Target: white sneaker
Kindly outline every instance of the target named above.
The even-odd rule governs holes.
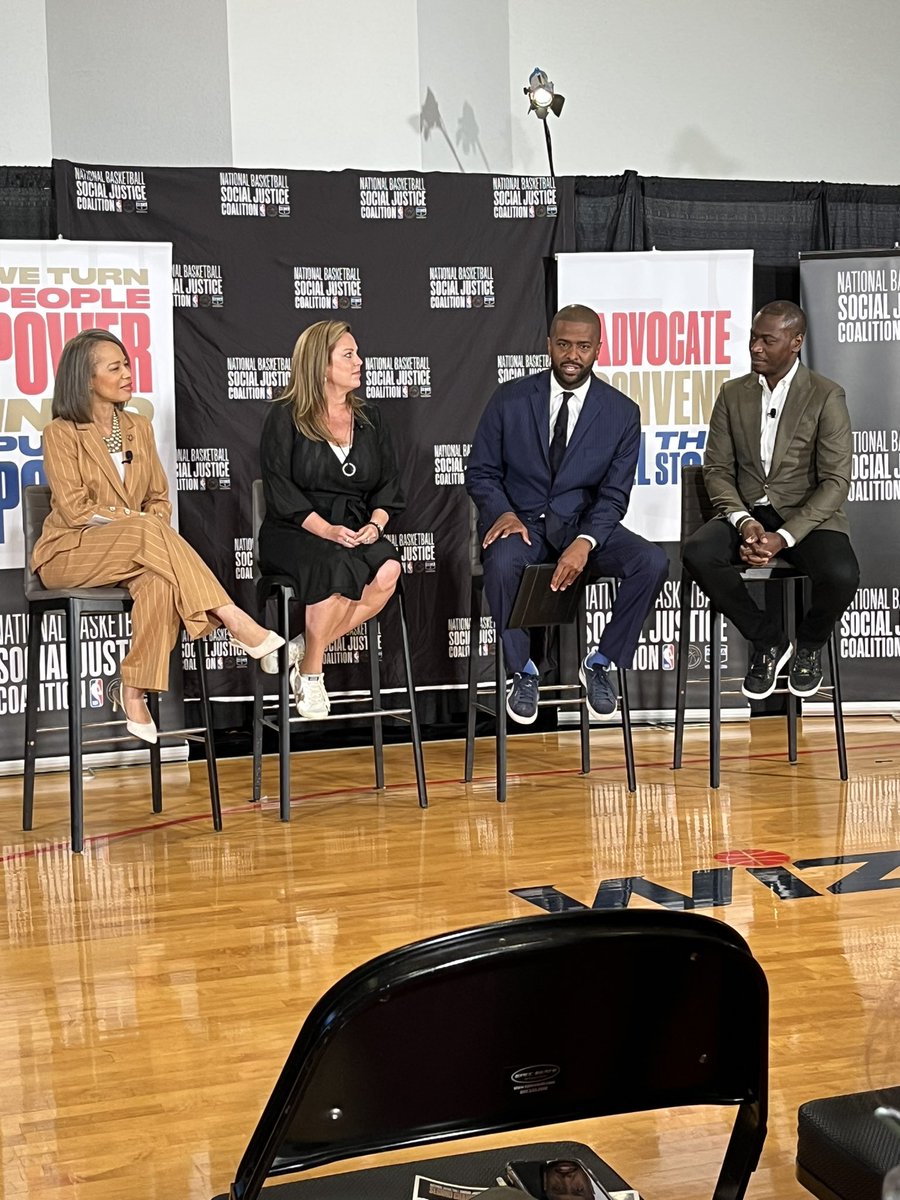
[[[330,714],[330,700],[324,685],[324,674],[311,675],[301,674],[296,670],[293,677],[294,695],[297,712],[301,717],[312,720],[323,719]]]
[[[289,657],[289,670],[298,666],[305,654],[305,642],[304,637],[302,633],[288,643]],[[276,650],[264,656],[260,661],[260,667],[263,672],[274,675],[278,674],[278,663],[279,651]]]

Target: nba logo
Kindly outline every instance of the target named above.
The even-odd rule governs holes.
[[[671,671],[675,669],[675,644],[670,643],[662,645],[662,670]]]
[[[90,681],[89,695],[91,708],[99,708],[103,706],[104,698],[104,693],[103,680],[100,678],[95,678]]]

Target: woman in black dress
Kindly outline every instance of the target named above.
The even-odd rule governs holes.
[[[328,645],[381,611],[394,591],[400,572],[399,552],[382,535],[391,516],[403,510],[404,500],[390,438],[378,408],[353,394],[360,381],[362,361],[348,323],[322,320],[305,330],[294,345],[288,389],[272,406],[263,429],[260,453],[267,512],[259,534],[260,564],[263,573],[287,575],[294,580],[297,598],[306,606],[305,635],[291,643],[295,702],[300,715],[314,720],[328,715],[330,705],[323,678],[323,657]]]

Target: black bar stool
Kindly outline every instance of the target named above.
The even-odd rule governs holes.
[[[736,677],[721,677],[722,614],[709,605],[710,653],[708,685],[709,729],[709,776],[711,789],[720,787],[722,683],[736,683]],[[682,761],[688,683],[701,682],[688,680],[692,578],[682,567],[676,678],[676,709],[673,769],[681,769]],[[770,567],[744,569],[735,564],[735,569],[745,581],[761,583],[774,582],[782,586],[782,606],[785,631],[793,643],[798,611],[803,603],[803,586],[809,577],[790,565],[775,559]],[[688,537],[717,515],[707,493],[702,466],[682,467],[681,504],[681,547]],[[830,684],[820,690],[831,693],[840,778],[843,782],[849,779],[841,692],[839,658],[836,635],[833,629],[827,643]],[[786,685],[777,687],[775,694],[785,694],[787,699],[786,720],[789,764],[797,763],[797,734],[798,698],[789,692]],[[738,689],[729,686],[726,691],[733,693]]]
[[[127,734],[105,733],[85,740],[84,731],[124,727],[124,720],[83,723],[81,696],[81,617],[86,614],[129,611],[132,603],[130,594],[123,586],[48,590],[30,567],[31,554],[50,509],[50,487],[31,484],[24,489],[22,507],[25,549],[24,586],[28,617],[27,674],[23,795],[23,830],[33,829],[33,802],[35,769],[39,734],[67,729],[69,748],[70,812],[72,852],[79,853],[83,851],[84,829],[83,800],[83,749],[87,746],[137,740]],[[41,647],[43,616],[55,612],[66,615],[66,643],[68,726],[38,727],[38,719]],[[202,726],[181,730],[159,731],[160,737],[204,742],[214,830],[221,831],[222,821],[211,711],[202,645],[197,646],[197,657]],[[150,757],[152,812],[162,813],[162,790],[160,744],[147,745]],[[154,721],[159,724],[159,695],[150,692],[147,705]]]
[[[478,684],[478,669],[481,617],[487,615],[481,548],[477,532],[477,511],[470,505],[470,635],[467,695],[467,721],[464,782],[471,782],[474,775],[475,729],[477,712],[482,711],[493,715],[496,721],[495,746],[497,801],[505,802],[507,794],[507,748],[506,669],[502,640],[498,630],[496,637],[494,680],[486,686]],[[548,697],[538,700],[540,706],[579,707],[581,766],[581,774],[590,774],[590,720],[584,687],[580,682],[542,685],[538,694]],[[586,630],[585,584],[605,582],[615,589],[616,579],[589,575],[569,592],[570,613],[565,613],[566,623],[575,625],[577,662],[571,676],[577,680],[578,668],[587,653]],[[636,775],[626,669],[617,668],[617,674],[628,792],[636,792]],[[515,628],[548,627],[528,606],[520,604],[518,596],[509,626]],[[489,692],[493,692],[492,699],[481,699]]]
[[[277,606],[276,630],[286,639],[279,652],[278,703],[267,708],[264,694],[265,676],[257,662],[254,667],[253,754],[253,803],[261,800],[263,728],[272,728],[277,735],[279,762],[279,807],[281,820],[290,821],[290,733],[292,724],[312,725],[311,721],[291,714],[289,674],[290,604],[296,600],[293,582],[289,577],[260,574],[258,538],[266,509],[262,480],[256,479],[252,485],[252,522],[254,542],[254,572],[259,610],[264,617],[267,605],[273,600]],[[382,722],[386,717],[405,721],[410,727],[419,807],[425,809],[428,805],[423,756],[405,602],[401,575],[394,596],[398,610],[407,705],[400,708],[384,708],[382,703],[379,654],[380,634],[379,615],[366,622],[369,651],[370,689],[366,695],[332,699],[332,707],[340,709],[317,722],[354,719],[372,720],[375,781],[375,789],[384,789],[383,736]],[[362,703],[362,710],[349,706]]]

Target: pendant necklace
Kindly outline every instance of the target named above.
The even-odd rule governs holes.
[[[341,470],[344,476],[350,478],[356,474],[357,468],[355,464],[349,461],[350,454],[352,450],[355,422],[351,412],[350,435],[350,440],[343,458],[341,466]],[[336,448],[339,452],[344,448],[336,444]]]

